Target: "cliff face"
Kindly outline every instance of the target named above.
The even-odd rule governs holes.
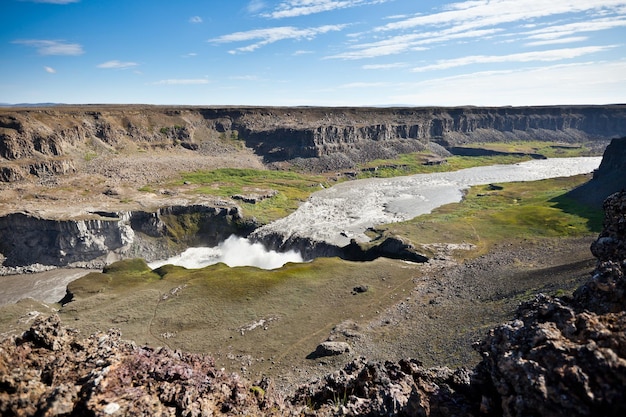
[[[594,173],[592,180],[569,193],[570,196],[576,199],[592,206],[601,207],[604,200],[607,196],[619,191],[626,190],[626,137],[613,139],[606,148],[600,165]]]
[[[433,142],[447,147],[474,141],[517,140],[553,140],[567,142],[605,141],[614,137],[626,135],[626,105],[607,106],[585,106],[498,108],[257,108],[199,108],[138,106],[104,106],[60,107],[48,109],[0,109],[0,181],[15,181],[30,175],[42,176],[51,173],[67,173],[77,169],[76,152],[84,157],[87,148],[98,146],[116,150],[132,148],[144,149],[182,147],[190,150],[214,152],[220,138],[238,139],[270,163],[305,158],[318,159],[317,168],[345,167],[355,163],[428,148]]]
[[[22,213],[14,213],[0,218],[0,254],[5,258],[0,268],[0,274],[42,270],[63,266],[86,267],[101,267],[121,258],[142,257],[150,261],[169,256],[190,245],[214,245],[234,233],[244,233],[243,226],[238,222],[241,218],[237,207],[214,207],[198,205],[165,207],[153,212],[136,211],[128,212],[95,212],[89,219],[67,220],[45,219]]]

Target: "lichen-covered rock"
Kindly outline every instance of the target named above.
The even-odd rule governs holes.
[[[215,368],[212,359],[204,355],[174,351],[166,348],[154,349],[136,346],[134,343],[122,340],[119,331],[95,334],[86,339],[81,339],[78,333],[61,326],[58,316],[54,315],[46,319],[38,319],[23,336],[5,341],[0,345],[0,415],[30,416],[35,415],[99,416],[114,415],[156,416],[165,415],[194,416],[217,415],[277,415],[279,408],[268,390],[267,381],[259,382],[260,388],[253,392],[251,384],[233,374],[227,374]]]
[[[362,357],[348,364],[341,370],[329,375],[309,385],[301,387],[294,397],[295,402],[308,403],[316,415],[401,416],[426,416],[469,415],[472,405],[468,400],[470,387],[470,372],[465,369],[451,370],[447,367],[426,369],[416,360],[402,360],[398,363],[390,362],[368,362]]]

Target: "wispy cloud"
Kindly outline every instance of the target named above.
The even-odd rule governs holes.
[[[584,41],[580,33],[605,30],[626,26],[626,16],[620,15],[626,11],[626,0],[564,0],[548,2],[544,0],[470,0],[448,4],[430,13],[410,16],[398,15],[393,17],[393,21],[372,29],[372,31],[353,35],[351,43],[345,51],[326,57],[349,60],[374,58],[384,56],[409,53],[439,46],[446,46],[452,42],[456,43],[500,38],[509,43],[526,40],[527,47],[578,42]],[[538,19],[571,17],[578,13],[580,21],[571,23],[554,22],[548,26]],[[371,41],[364,41],[368,36],[372,36]]]
[[[48,66],[44,66],[44,70],[48,73],[54,74],[55,72],[56,74],[56,70],[53,68]]]
[[[403,68],[407,67],[407,63],[397,62],[399,63],[379,64],[372,64],[364,65],[360,68],[367,70],[385,70]]]
[[[443,43],[455,40],[466,40],[478,38],[482,39],[486,39],[493,35],[500,33],[502,29],[493,28],[493,29],[472,30],[461,33],[451,30],[443,30],[439,31],[407,34],[392,36],[382,40],[368,43],[355,44],[350,46],[348,51],[328,57],[326,58],[353,59],[357,59],[372,58],[409,52],[422,51],[428,49],[430,44]]]
[[[526,36],[530,39],[543,40],[554,40],[559,38],[568,37],[578,34],[612,29],[620,27],[626,27],[626,17],[615,16],[610,18],[594,19],[582,22],[578,22],[566,24],[558,24],[522,33],[522,35]]]
[[[138,63],[134,62],[124,62],[117,60],[111,60],[97,65],[98,68],[109,69],[127,69],[135,67],[139,65]]]
[[[342,9],[371,4],[383,3],[390,0],[286,0],[277,5],[273,11],[263,14],[264,17],[276,19],[294,17],[308,15]]]
[[[202,78],[203,79],[167,79],[158,81],[153,83],[155,85],[195,85],[208,84],[210,80]]]
[[[514,22],[524,21],[561,14],[594,11],[600,11],[624,6],[626,2],[622,0],[568,0],[547,2],[543,0],[471,0],[463,2],[454,3],[447,6],[443,11],[430,14],[414,16],[376,28],[378,31],[403,30],[435,25],[455,26],[464,29],[491,26]]]
[[[76,3],[80,1],[81,0],[23,0],[21,1],[26,1],[38,3],[61,4],[65,4]]]
[[[194,52],[192,52],[182,55],[183,58],[192,58],[197,56],[198,54]]]
[[[296,40],[300,40],[304,39],[311,40],[319,35],[334,31],[340,31],[347,25],[326,25],[318,27],[301,29],[291,26],[278,27],[240,32],[225,35],[215,38],[209,40],[209,42],[217,44],[239,42],[258,41],[246,46],[229,51],[230,53],[247,52],[251,52],[263,46],[287,39]]]
[[[255,14],[266,8],[266,5],[264,1],[260,0],[251,0],[246,7],[246,9],[248,13]]]
[[[38,53],[41,55],[65,55],[74,56],[83,54],[84,52],[81,45],[76,43],[68,43],[62,40],[49,40],[32,39],[28,40],[17,40],[12,42],[15,44],[21,44],[27,46],[36,48]]]
[[[189,22],[193,24],[198,24],[203,22],[203,19],[199,16],[194,16],[189,19]]]
[[[421,72],[446,69],[475,64],[515,62],[545,62],[556,61],[575,58],[590,54],[601,52],[612,48],[615,46],[588,46],[590,47],[568,48],[511,54],[507,55],[502,55],[488,56],[482,55],[468,56],[454,59],[440,60],[435,64],[414,68],[413,72]]]

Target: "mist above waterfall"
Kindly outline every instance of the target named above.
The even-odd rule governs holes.
[[[197,247],[189,248],[179,255],[163,260],[153,262],[148,265],[154,269],[167,264],[171,264],[185,267],[191,269],[200,268],[218,263],[224,263],[230,267],[243,266],[252,266],[264,269],[274,269],[279,268],[289,262],[300,263],[304,261],[301,255],[297,251],[278,252],[265,248],[261,243],[255,242],[233,235],[232,235],[215,247]]]

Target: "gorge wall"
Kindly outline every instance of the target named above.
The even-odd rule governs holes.
[[[359,162],[393,156],[397,154],[428,149],[444,153],[443,148],[476,141],[541,140],[600,143],[602,148],[610,138],[626,135],[626,105],[609,105],[604,106],[501,107],[497,108],[464,107],[460,108],[361,108],[263,107],[221,108],[141,106],[61,106],[49,108],[0,108],[0,181],[16,181],[31,175],[39,176],[74,172],[78,167],[76,152],[85,158],[85,148],[104,147],[115,150],[128,149],[180,148],[210,154],[220,152],[220,140],[229,139],[235,140],[262,156],[266,163],[297,162],[306,168],[328,170],[350,167]]]
[[[242,222],[238,207],[217,207],[193,205],[165,207],[153,212],[138,211],[124,212],[94,212],[89,218],[60,220],[42,218],[25,213],[14,213],[0,218],[0,257],[3,261],[0,267],[0,275],[11,273],[34,272],[59,267],[77,267],[100,268],[114,261],[125,258],[140,257],[150,261],[171,256],[192,245],[215,245],[233,233],[245,233],[247,226]]]

